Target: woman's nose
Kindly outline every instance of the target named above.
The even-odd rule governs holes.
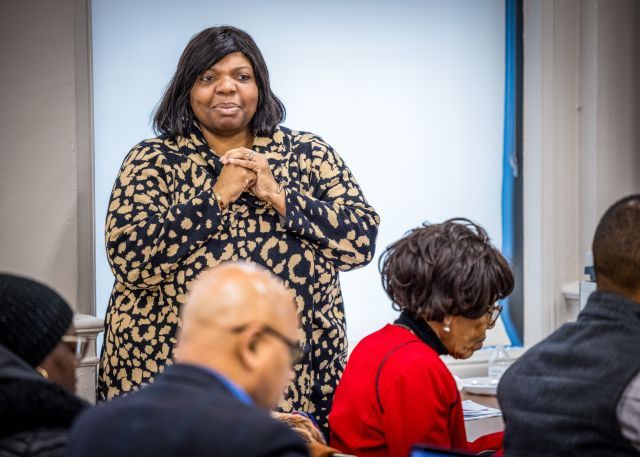
[[[216,86],[216,92],[224,94],[235,93],[236,89],[235,83],[232,78],[228,77],[222,77],[218,82]]]

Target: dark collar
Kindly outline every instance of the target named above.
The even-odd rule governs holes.
[[[640,319],[640,304],[627,297],[611,292],[596,290],[588,297],[586,306],[580,313],[579,318],[597,317],[602,318],[610,318],[639,321]]]
[[[16,433],[30,431],[43,428],[48,429],[68,429],[74,420],[89,404],[58,386],[43,379],[39,381],[20,379],[11,380],[3,379],[0,383],[0,438],[10,436]]]
[[[16,433],[35,430],[41,428],[69,428],[73,420],[88,404],[79,398],[45,379],[23,360],[5,347],[0,345],[0,439]]]
[[[421,340],[433,349],[439,355],[447,355],[448,353],[446,348],[425,320],[420,318],[416,319],[408,310],[403,310],[399,317],[394,323],[408,328]]]
[[[154,382],[150,387],[167,383],[175,385],[187,385],[192,388],[197,388],[206,391],[212,390],[218,392],[222,391],[233,397],[232,392],[226,384],[218,377],[212,376],[211,373],[201,367],[195,365],[182,363],[176,363],[167,366],[163,373],[156,378]]]

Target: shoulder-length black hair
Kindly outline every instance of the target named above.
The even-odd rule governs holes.
[[[262,54],[251,36],[242,30],[229,26],[206,28],[191,39],[180,57],[175,73],[153,115],[153,126],[156,133],[174,139],[178,136],[187,136],[191,130],[195,117],[190,104],[190,92],[198,76],[227,55],[236,52],[241,52],[250,60],[256,77],[259,94],[256,112],[251,121],[252,134],[269,134],[284,120],[286,113],[284,105],[271,90],[268,70]]]
[[[382,283],[396,310],[407,310],[415,316],[431,321],[442,322],[446,315],[459,315],[472,319],[481,318],[496,301],[509,295],[513,289],[515,279],[509,263],[499,251],[492,245],[486,232],[483,228],[464,218],[449,219],[441,224],[425,224],[408,232],[404,237],[389,246],[381,256],[379,266],[382,277]]]

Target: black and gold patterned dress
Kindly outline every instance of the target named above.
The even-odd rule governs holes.
[[[311,412],[324,427],[335,387],[343,370],[347,353],[344,310],[338,273],[366,265],[372,258],[380,218],[366,200],[348,168],[334,150],[318,136],[277,126],[273,135],[255,137],[253,149],[266,155],[276,180],[283,184],[286,197],[286,214],[284,218],[250,193],[243,193],[238,200],[221,211],[215,201],[212,189],[223,165],[207,144],[198,128],[194,128],[189,137],[172,141],[156,138],[144,141],[133,148],[124,160],[112,192],[106,223],[107,257],[116,279],[107,311],[104,345],[100,365],[98,392],[102,400],[128,392],[151,380],[170,360],[179,322],[178,309],[186,298],[190,284],[202,270],[225,261],[246,259],[265,266],[281,278],[294,293],[301,322],[301,337],[307,353],[303,362],[295,367],[295,379],[286,391],[281,407],[283,411],[298,410]]]

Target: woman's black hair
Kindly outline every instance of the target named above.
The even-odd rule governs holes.
[[[254,135],[272,133],[276,126],[284,120],[286,113],[285,107],[272,91],[270,87],[268,70],[262,54],[251,36],[242,30],[229,26],[207,28],[191,38],[181,56],[174,74],[164,94],[153,115],[153,126],[156,133],[174,139],[178,136],[187,136],[191,131],[195,117],[190,105],[190,92],[198,76],[227,55],[236,52],[241,52],[250,60],[255,74],[259,93],[257,109],[251,121],[251,130]]]
[[[514,288],[514,275],[507,260],[490,242],[488,235],[483,228],[466,219],[449,219],[441,224],[425,224],[408,232],[404,237],[390,245],[380,257],[379,267],[382,277],[382,283],[396,310],[407,310],[415,316],[431,321],[442,322],[446,315],[459,315],[472,319],[481,318],[496,301],[509,295]]]

